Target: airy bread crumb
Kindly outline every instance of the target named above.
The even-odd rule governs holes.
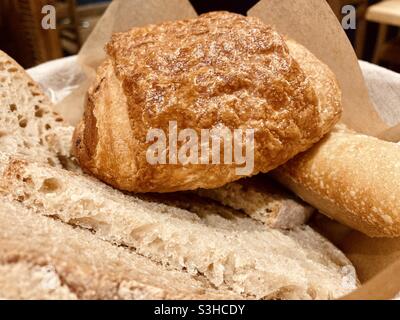
[[[92,230],[95,236],[111,243],[125,246],[150,259],[167,267],[186,272],[194,276],[201,275],[214,287],[222,289],[226,288],[247,297],[293,299],[326,299],[338,297],[351,291],[357,287],[357,280],[354,268],[342,253],[308,226],[301,226],[289,231],[271,229],[258,222],[233,211],[230,217],[220,215],[211,209],[205,218],[191,212],[155,202],[144,201],[132,195],[126,195],[105,185],[94,178],[56,168],[28,162],[3,155],[0,158],[0,188],[5,196],[20,202],[25,206],[44,216],[54,216],[67,223]]]

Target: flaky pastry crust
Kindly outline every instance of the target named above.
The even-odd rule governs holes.
[[[300,59],[307,61],[317,76],[309,77],[294,57],[284,38],[271,27],[264,24],[258,19],[225,12],[214,12],[189,20],[170,22],[133,29],[127,32],[114,34],[106,48],[108,57],[98,70],[96,80],[89,92],[84,116],[74,135],[74,154],[85,171],[117,188],[135,192],[168,192],[201,188],[215,188],[241,178],[237,173],[235,164],[149,164],[146,158],[146,152],[151,143],[146,143],[146,136],[150,127],[168,131],[170,121],[176,121],[179,129],[192,128],[200,135],[201,129],[211,129],[223,126],[231,129],[255,129],[254,168],[250,175],[269,171],[284,163],[297,154],[309,148],[331,129],[340,117],[340,91],[330,70],[304,48],[294,46],[293,51]]]

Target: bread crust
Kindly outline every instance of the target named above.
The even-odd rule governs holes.
[[[167,164],[150,165],[146,159],[146,152],[151,143],[145,142],[149,128],[156,128],[168,133],[169,121],[177,121],[179,129],[192,128],[200,135],[201,129],[211,129],[223,126],[229,129],[255,129],[254,168],[250,175],[270,171],[311,146],[325,134],[339,118],[341,110],[339,89],[330,70],[302,47],[294,46],[300,60],[309,61],[309,70],[305,70],[293,57],[284,39],[274,30],[257,19],[224,12],[205,14],[196,19],[164,23],[115,34],[107,47],[108,58],[99,69],[96,81],[89,93],[83,122],[75,135],[74,153],[83,169],[89,173],[117,188],[135,192],[168,192],[201,188],[215,188],[243,177],[236,174],[236,164]],[[324,96],[325,92],[330,92],[330,99]],[[309,77],[307,72],[314,73],[315,77]]]
[[[314,89],[318,98],[318,111],[320,118],[321,129],[324,135],[329,132],[340,119],[342,112],[342,98],[339,84],[335,76],[328,66],[320,61],[309,51],[305,47],[291,39],[287,39],[286,43],[293,58],[298,62]]]

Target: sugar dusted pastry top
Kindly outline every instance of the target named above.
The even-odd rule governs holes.
[[[149,164],[146,158],[146,152],[151,143],[145,142],[149,128],[156,128],[168,132],[170,121],[176,121],[179,129],[193,128],[200,137],[201,129],[224,127],[231,129],[254,129],[254,168],[250,175],[269,171],[284,163],[298,153],[307,149],[322,137],[338,119],[340,114],[340,92],[334,80],[329,88],[337,98],[332,109],[322,106],[314,84],[291,54],[284,38],[271,27],[264,24],[258,19],[225,12],[214,12],[189,20],[171,22],[134,29],[127,32],[115,34],[106,47],[108,58],[98,70],[97,79],[89,91],[85,114],[74,135],[74,152],[83,169],[117,188],[137,192],[165,192],[203,188],[214,188],[241,178],[237,173],[235,164]],[[333,77],[317,59],[314,67],[321,69],[326,77]],[[327,117],[325,109],[331,110]],[[325,125],[328,117],[329,126]]]

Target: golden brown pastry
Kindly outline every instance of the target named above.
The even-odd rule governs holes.
[[[74,137],[74,154],[85,171],[119,189],[137,192],[168,192],[201,188],[216,188],[242,177],[270,171],[311,146],[325,135],[338,120],[341,114],[340,91],[331,71],[304,48],[292,42],[288,42],[272,28],[264,24],[259,19],[223,12],[214,12],[189,20],[171,22],[134,29],[127,32],[115,34],[106,47],[108,58],[98,69],[96,81],[89,91],[84,117],[76,130]],[[242,149],[246,162],[238,163],[236,154],[232,152],[232,163],[224,152],[224,143],[216,154],[221,160],[219,164],[213,163],[215,154],[200,153],[206,141],[211,147],[213,140],[200,140],[205,128],[211,133],[220,128],[226,129],[225,134],[233,139],[235,130],[242,129],[244,137],[251,141],[251,134],[245,137],[245,130],[254,129],[254,144],[244,144]],[[149,162],[148,153],[156,141],[148,138],[150,129],[157,129],[167,134],[165,152],[155,152],[160,162]],[[179,134],[184,129],[191,129],[198,139],[179,140],[175,145],[169,134],[175,131]],[[180,149],[191,141],[197,141],[198,154],[193,157],[195,149]],[[236,169],[246,167],[254,147],[254,162],[249,171]],[[234,150],[235,141],[227,139],[227,145],[232,142],[230,151]],[[178,125],[176,130],[170,123]]]

